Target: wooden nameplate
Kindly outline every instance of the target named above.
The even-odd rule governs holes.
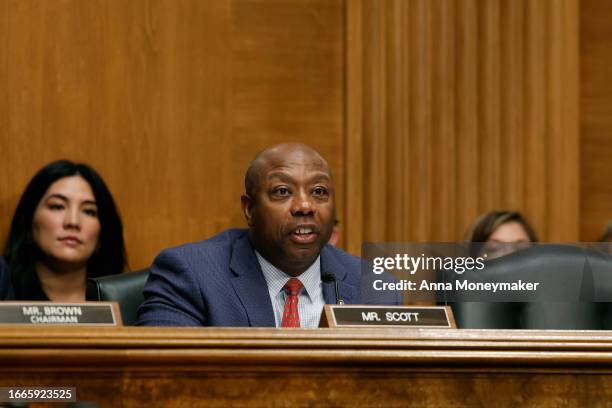
[[[360,305],[337,305],[325,304],[321,318],[320,327],[340,328],[373,327],[401,327],[424,328],[457,328],[452,311],[449,306],[382,306]]]
[[[117,302],[94,302],[72,303],[64,303],[46,302],[42,301],[40,302],[0,302],[0,324],[37,325],[49,325],[108,326],[122,326],[122,320]]]

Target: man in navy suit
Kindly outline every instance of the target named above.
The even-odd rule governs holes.
[[[319,153],[305,145],[288,143],[275,146],[260,153],[249,166],[245,178],[245,194],[241,197],[243,211],[248,224],[248,230],[228,230],[207,240],[163,251],[155,260],[144,292],[145,300],[139,310],[139,324],[157,326],[226,326],[317,327],[324,303],[337,303],[335,285],[342,301],[348,304],[372,303],[379,304],[396,304],[402,302],[399,292],[373,293],[371,282],[374,278],[372,273],[361,275],[361,260],[328,244],[335,221],[335,194],[333,180],[328,164]],[[290,289],[291,282],[299,286]]]

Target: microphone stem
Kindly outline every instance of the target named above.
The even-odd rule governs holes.
[[[335,292],[336,296],[337,303],[338,305],[342,305],[344,304],[344,300],[340,298],[339,294],[339,290],[338,283],[336,279],[334,279]]]

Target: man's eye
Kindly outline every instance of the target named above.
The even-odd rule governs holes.
[[[275,189],[274,192],[277,195],[284,196],[289,194],[290,192],[288,188],[284,187],[279,187]]]
[[[323,196],[327,195],[327,189],[326,189],[323,187],[316,187],[313,191],[313,195],[318,196]]]

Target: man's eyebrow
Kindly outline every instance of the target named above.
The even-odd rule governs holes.
[[[270,180],[276,178],[283,180],[281,181],[289,182],[293,182],[293,178],[291,177],[287,174],[283,172],[279,171],[274,171],[276,172],[272,172],[267,175],[267,179]]]
[[[322,181],[320,180],[326,181],[330,181],[331,179],[331,177],[326,173],[320,172],[322,173],[318,173],[312,176],[309,181],[311,182]]]
[[[293,178],[284,172],[276,171],[277,172],[272,172],[267,175],[267,179],[270,180],[276,178],[280,179],[282,181],[290,183],[294,182]],[[329,181],[331,180],[330,176],[326,173],[322,172],[317,172],[311,176],[308,180],[310,183],[319,181],[323,180],[324,181]]]

